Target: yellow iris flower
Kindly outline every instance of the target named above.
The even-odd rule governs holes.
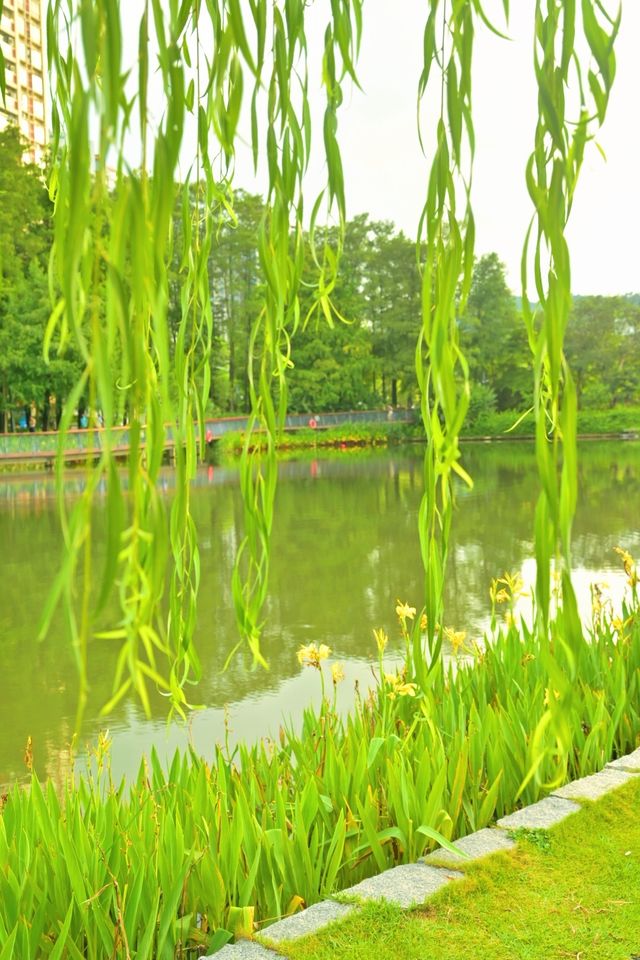
[[[343,680],[345,676],[343,665],[340,663],[334,663],[331,668],[332,680],[334,686]]]
[[[297,652],[297,657],[300,664],[311,666],[319,670],[321,662],[329,657],[331,653],[331,649],[325,644],[317,646],[314,642],[306,646],[302,646]]]
[[[397,600],[396,613],[399,619],[404,620],[408,619],[413,620],[416,614],[416,608],[410,606],[406,603],[403,603],[399,600]]]
[[[379,654],[383,653],[388,643],[388,636],[385,631],[381,628],[376,630],[374,627],[373,634],[376,642]]]

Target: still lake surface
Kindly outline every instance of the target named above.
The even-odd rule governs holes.
[[[422,575],[417,532],[417,514],[422,488],[422,450],[416,446],[388,451],[350,452],[325,459],[306,458],[281,464],[263,648],[271,669],[254,668],[242,651],[225,673],[222,669],[229,651],[237,642],[230,585],[233,558],[241,536],[242,517],[237,470],[233,467],[203,467],[194,485],[193,509],[200,536],[202,576],[197,643],[204,675],[190,697],[203,708],[193,712],[188,725],[166,724],[166,700],[155,696],[151,721],[133,701],[120,705],[108,719],[97,716],[110,693],[116,650],[112,642],[95,641],[91,650],[91,698],[75,754],[81,766],[86,747],[96,743],[100,731],[110,731],[114,776],[135,776],[142,756],[154,746],[164,759],[189,742],[204,756],[225,736],[225,711],[231,742],[277,734],[282,718],[298,719],[304,707],[320,698],[317,673],[300,667],[295,654],[301,643],[326,642],[346,670],[338,701],[344,709],[352,702],[354,679],[367,686],[376,657],[373,627],[388,629],[390,663],[401,654],[394,609],[398,598],[420,608],[422,600]],[[23,755],[28,735],[32,737],[36,771],[59,780],[69,772],[76,701],[76,670],[60,615],[43,644],[35,639],[37,619],[60,562],[61,541],[52,479],[41,474],[25,477],[0,476],[0,676],[0,785],[25,778]],[[463,463],[475,479],[473,490],[460,489],[453,533],[446,598],[447,624],[480,640],[490,613],[488,589],[491,577],[518,570],[529,585],[534,578],[532,528],[538,486],[532,445],[515,443],[465,445]],[[640,442],[599,441],[581,444],[578,508],[573,541],[575,580],[584,617],[590,614],[590,583],[604,581],[615,603],[625,588],[614,546],[620,545],[640,556]],[[68,474],[68,495],[73,498],[83,487],[82,473]],[[162,481],[169,498],[174,475],[167,469]]]

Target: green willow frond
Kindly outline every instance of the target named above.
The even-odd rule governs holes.
[[[468,477],[459,467],[459,436],[469,404],[468,365],[459,341],[458,316],[464,309],[471,282],[474,252],[474,222],[469,190],[475,143],[472,109],[472,53],[477,3],[469,1],[451,4],[431,0],[424,32],[424,61],[418,89],[418,115],[425,100],[438,98],[441,106],[431,136],[433,147],[417,252],[422,273],[422,327],[416,350],[416,371],[421,393],[421,411],[427,438],[424,469],[424,494],[419,516],[419,531],[425,575],[425,606],[431,665],[437,661],[443,639],[438,625],[443,622],[443,590],[454,498],[454,474]],[[426,145],[426,130],[420,127],[422,142]]]
[[[569,251],[565,235],[586,147],[603,121],[615,73],[614,43],[620,21],[609,16],[603,4],[582,0],[580,11],[575,0],[537,0],[535,11],[534,69],[538,88],[538,115],[532,151],[525,178],[535,213],[525,241],[522,260],[523,310],[533,356],[535,385],[536,452],[541,489],[535,513],[536,611],[541,652],[557,696],[550,701],[550,723],[556,737],[558,753],[567,761],[569,746],[568,718],[573,704],[579,650],[585,642],[571,577],[571,532],[577,497],[577,393],[564,352],[564,339],[571,306],[571,272]],[[560,589],[564,630],[563,642],[554,645],[549,634],[552,568]],[[531,258],[538,308],[534,313],[528,298],[529,262]],[[581,99],[574,109],[568,106],[568,93],[575,83]],[[583,49],[583,40],[591,61],[584,64],[576,51]],[[588,92],[581,79],[587,71],[589,79]]]
[[[246,11],[237,0],[185,0],[181,3],[145,0],[133,24],[131,10],[116,0],[50,0],[47,27],[53,127],[50,191],[56,206],[51,266],[52,311],[45,348],[73,337],[85,362],[82,377],[68,399],[61,431],[60,450],[74,409],[81,401],[104,422],[99,460],[86,463],[89,478],[84,496],[71,508],[59,498],[66,547],[60,575],[42,624],[45,631],[57,598],[63,599],[80,672],[79,719],[88,694],[88,659],[91,640],[115,595],[120,612],[113,628],[121,648],[112,696],[117,699],[132,687],[148,712],[152,686],[169,693],[173,709],[186,710],[185,686],[200,675],[193,640],[200,567],[197,538],[190,506],[190,485],[204,442],[204,414],[210,391],[213,332],[212,288],[208,270],[218,224],[233,218],[233,170],[243,117],[249,112],[253,159],[266,158],[268,185],[266,210],[256,243],[265,287],[250,337],[249,378],[251,411],[242,468],[245,533],[237,558],[233,592],[239,626],[257,661],[260,655],[260,618],[266,594],[277,469],[275,449],[285,418],[290,344],[300,319],[298,295],[304,261],[302,180],[311,148],[305,3],[254,1]],[[327,169],[327,199],[344,229],[346,200],[337,132],[343,82],[356,80],[355,64],[362,26],[361,0],[330,3],[321,68],[326,101],[323,135]],[[91,548],[95,520],[94,493],[106,484],[107,552],[99,570]],[[176,495],[168,508],[158,484],[170,424],[174,444]],[[115,425],[127,423],[130,452],[126,484],[116,465]],[[338,256],[325,256],[319,263],[318,290],[331,289]],[[125,62],[124,30],[137,37],[137,68]],[[138,166],[128,155],[137,139],[141,147]],[[256,433],[265,439],[266,454],[257,455]]]

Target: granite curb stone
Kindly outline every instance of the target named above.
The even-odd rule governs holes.
[[[507,850],[515,847],[515,842],[504,831],[488,828],[484,828],[476,832],[455,841],[455,846],[468,856],[466,858],[445,849],[439,849],[420,859],[420,862],[428,864],[433,862],[451,864],[458,864],[462,865],[466,862],[470,862],[499,851]]]
[[[640,747],[628,755],[619,758],[607,764],[607,769],[613,769],[634,772],[640,772]]]
[[[579,799],[596,800],[632,779],[634,775],[621,770],[605,768],[598,773],[575,780],[554,791],[552,796],[562,798],[566,800]]]
[[[428,897],[453,880],[462,878],[463,874],[456,871],[431,867],[421,863],[396,866],[340,892],[341,894],[359,897],[364,900],[385,900],[405,908],[420,904]]]
[[[520,828],[533,829],[546,829],[560,823],[570,815],[580,810],[579,804],[553,796],[549,796],[544,799],[504,817],[497,821],[497,826],[503,829],[516,829]]]
[[[312,933],[334,921],[347,916],[356,910],[355,905],[345,904],[330,900],[324,900],[279,921],[264,930],[262,935],[266,939],[277,942],[297,939]]]
[[[239,940],[234,944],[228,944],[211,956],[202,958],[202,960],[283,960],[282,955],[269,950],[253,940]]]

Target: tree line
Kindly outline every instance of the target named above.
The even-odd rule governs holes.
[[[362,213],[347,223],[340,269],[331,297],[335,313],[330,324],[317,304],[311,252],[307,245],[308,281],[303,285],[300,326],[292,341],[288,406],[292,412],[314,412],[418,404],[415,368],[416,331],[419,327],[421,289],[416,244],[389,221],[377,221]],[[54,349],[47,364],[42,354],[50,303],[48,257],[52,239],[52,207],[40,169],[22,162],[23,147],[16,131],[10,127],[0,133],[0,431],[27,428],[35,406],[37,429],[52,429],[60,412],[61,404],[82,369],[81,359],[71,345],[60,357]],[[262,197],[239,190],[234,197],[235,217],[221,220],[211,252],[209,270],[214,323],[209,414],[216,415],[243,413],[249,409],[248,351],[253,317],[259,308],[262,277],[255,239],[264,211]],[[469,418],[494,410],[525,410],[532,402],[531,357],[519,302],[507,285],[504,266],[495,252],[477,259],[468,305],[459,322],[459,335],[469,360],[472,393]],[[565,347],[583,409],[640,404],[640,295],[575,297]],[[181,294],[178,272],[181,252],[176,246],[171,291],[172,349],[176,348]],[[88,422],[82,401],[78,413],[78,426]]]

